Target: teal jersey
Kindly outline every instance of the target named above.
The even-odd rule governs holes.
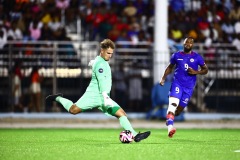
[[[89,92],[101,93],[105,91],[106,92],[109,94],[111,90],[112,84],[112,75],[110,66],[108,62],[104,60],[101,56],[97,56],[93,65],[92,66],[92,78],[90,83],[86,91]]]

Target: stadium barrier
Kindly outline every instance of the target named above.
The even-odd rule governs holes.
[[[99,42],[83,42],[73,41],[69,42],[57,41],[38,41],[34,42],[18,41],[9,41],[6,47],[0,51],[0,77],[1,81],[0,86],[0,112],[13,112],[12,82],[11,71],[16,61],[22,61],[23,65],[21,71],[24,76],[22,81],[23,103],[26,107],[29,102],[29,76],[34,66],[39,67],[39,72],[44,78],[41,85],[42,91],[41,112],[66,112],[61,108],[51,104],[45,104],[44,97],[51,93],[63,92],[66,97],[76,101],[83,93],[89,82],[91,74],[91,70],[88,66],[88,62],[93,59],[99,54]],[[194,50],[203,56],[209,68],[209,73],[205,76],[199,76],[195,91],[188,107],[188,112],[197,112],[204,113],[208,112],[217,113],[240,113],[240,108],[238,105],[240,101],[239,97],[240,93],[239,78],[240,80],[240,55],[236,47],[230,44],[212,44],[210,47],[203,44],[195,44]],[[123,62],[126,76],[128,75],[128,71],[132,69],[137,65],[141,73],[143,97],[141,101],[141,108],[138,112],[147,112],[151,106],[150,91],[153,85],[153,43],[141,42],[134,44],[130,42],[116,42],[116,51],[110,64],[114,73]],[[179,44],[170,47],[170,54],[175,51],[181,48]],[[115,97],[115,84],[113,83],[112,97]],[[132,111],[131,108],[125,107],[125,111]]]

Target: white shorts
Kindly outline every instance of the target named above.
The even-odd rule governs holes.
[[[14,105],[18,105],[20,102],[20,98],[21,97],[17,96],[15,97],[14,98]]]
[[[41,92],[41,90],[40,83],[32,83],[30,89],[32,93],[37,93]]]

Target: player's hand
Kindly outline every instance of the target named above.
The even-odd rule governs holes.
[[[104,92],[102,93],[104,100],[104,104],[105,106],[109,106],[112,107],[113,106],[113,102],[111,98],[108,96],[106,92]]]
[[[196,71],[190,67],[189,67],[187,71],[188,73],[192,75],[196,75],[197,73],[197,71]]]
[[[159,83],[162,87],[163,86],[165,81],[164,79],[161,79]]]
[[[88,64],[89,67],[92,67],[93,63],[94,65],[95,60],[91,60]]]

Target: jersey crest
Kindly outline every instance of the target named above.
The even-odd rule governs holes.
[[[99,73],[103,73],[103,69],[101,68],[97,71],[99,71]]]

